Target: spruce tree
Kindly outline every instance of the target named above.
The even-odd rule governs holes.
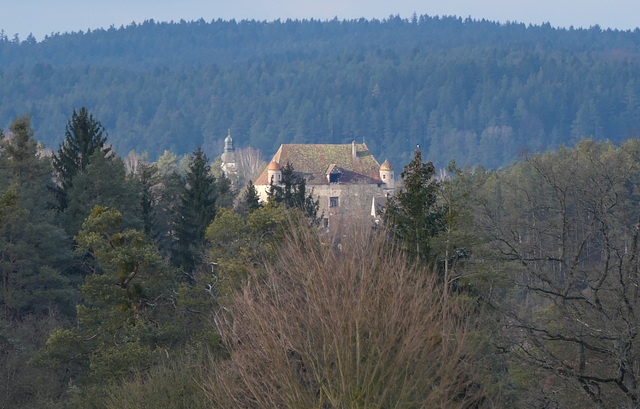
[[[78,113],[74,108],[71,119],[67,123],[65,134],[65,139],[53,159],[53,166],[59,180],[59,186],[53,191],[58,202],[57,206],[60,211],[64,210],[68,204],[67,194],[73,183],[73,178],[88,166],[90,159],[96,151],[103,151],[106,156],[110,152],[110,148],[106,147],[107,135],[102,124],[89,113],[83,106]]]
[[[261,207],[260,206],[259,197],[251,180],[249,180],[242,194],[241,201],[239,205],[241,211],[246,212],[250,212]]]
[[[189,166],[185,181],[185,187],[182,193],[177,225],[177,232],[178,245],[173,258],[174,265],[183,267],[187,273],[194,269],[200,258],[201,248],[205,241],[206,228],[214,220],[216,202],[218,191],[215,177],[211,175],[207,157],[199,146],[191,155]]]
[[[422,162],[422,154],[419,148],[415,150],[413,160],[406,166],[400,176],[403,182],[403,188],[397,195],[388,200],[384,215],[385,224],[393,237],[400,242],[409,254],[417,260],[428,261],[431,254],[430,240],[442,229],[443,212],[436,206],[438,183],[435,179],[435,166],[430,162]]]

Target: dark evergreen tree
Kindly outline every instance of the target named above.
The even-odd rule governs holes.
[[[156,165],[149,165],[141,162],[136,173],[136,178],[139,183],[140,195],[140,202],[142,222],[144,232],[152,238],[158,226],[156,218],[156,205],[158,200],[158,196],[157,192],[160,186],[160,176]]]
[[[53,166],[59,180],[59,185],[54,191],[57,201],[58,210],[64,210],[68,204],[67,193],[73,185],[73,180],[76,175],[87,167],[94,153],[99,150],[106,155],[110,152],[110,148],[106,146],[107,135],[101,123],[94,118],[92,114],[89,114],[86,108],[82,107],[78,114],[74,108],[71,120],[66,124],[65,139],[59,149],[58,154],[53,156]]]
[[[311,192],[307,192],[305,178],[295,173],[292,165],[288,162],[282,169],[282,179],[281,183],[274,184],[271,180],[268,192],[268,201],[284,205],[287,208],[296,208],[303,212],[310,222],[317,224],[322,217],[318,217],[319,203],[319,199],[316,200]]]
[[[13,124],[8,128],[11,132],[11,138],[7,142],[3,144],[7,159],[4,163],[10,170],[12,178],[19,183],[26,181],[31,178],[37,178],[43,181],[43,176],[48,172],[43,163],[37,156],[37,143],[34,138],[34,131],[31,125],[31,115],[15,118]]]
[[[389,199],[384,212],[384,222],[390,233],[406,250],[416,260],[428,261],[431,254],[430,239],[442,230],[442,224],[443,212],[438,208],[436,203],[438,188],[438,183],[435,178],[435,168],[431,162],[422,163],[422,154],[419,148],[414,151],[414,158],[404,169],[400,176],[403,183],[403,188],[396,196]]]
[[[251,180],[249,180],[242,194],[241,201],[239,204],[239,210],[242,212],[250,212],[259,208],[260,208],[259,196],[258,195]]]
[[[105,157],[102,151],[95,151],[89,159],[89,164],[73,178],[73,184],[66,193],[67,206],[59,216],[70,237],[75,237],[82,227],[82,223],[89,215],[92,208],[97,205],[106,206],[116,209],[124,215],[123,224],[129,228],[140,228],[140,206],[138,186],[135,180],[127,176],[124,163],[119,156]]]
[[[184,188],[184,181],[177,172],[172,172],[165,175],[160,175],[160,180],[154,197],[157,202],[152,210],[152,216],[154,227],[152,235],[157,244],[163,256],[173,258],[177,251],[177,231],[178,219],[177,215],[181,206],[181,198]]]
[[[189,168],[185,178],[185,186],[180,199],[180,205],[177,226],[177,246],[172,257],[175,265],[183,267],[186,273],[190,273],[201,259],[202,246],[205,242],[205,233],[208,226],[215,217],[215,207],[218,194],[216,178],[211,175],[207,157],[199,146],[191,155]]]
[[[46,208],[46,202],[42,200],[47,190],[47,184],[50,179],[47,163],[38,157],[37,144],[33,138],[34,132],[30,124],[30,116],[14,119],[9,138],[3,144],[4,151],[0,158],[2,186],[7,180],[10,185],[3,188],[1,204],[0,247],[0,273],[1,281],[0,306],[3,311],[3,316],[8,319],[20,319],[26,314],[40,315],[53,311],[62,311],[68,314],[73,314],[73,301],[75,292],[68,279],[62,273],[63,268],[72,258],[72,253],[65,245],[68,240],[63,230],[55,225],[52,210]]]

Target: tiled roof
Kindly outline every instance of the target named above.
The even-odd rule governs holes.
[[[352,144],[335,145],[331,144],[283,144],[272,158],[283,167],[288,163],[292,165],[295,173],[302,175],[307,181],[307,185],[320,185],[329,183],[326,176],[329,167],[333,164],[332,171],[340,171],[339,183],[381,183],[379,172],[380,166],[365,144],[356,144],[356,157],[352,158]],[[254,185],[264,185],[268,184],[267,170],[265,169],[256,181]]]

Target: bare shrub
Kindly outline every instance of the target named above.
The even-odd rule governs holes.
[[[204,387],[217,408],[453,408],[489,406],[490,402],[474,376],[472,344],[468,335],[468,312],[462,303],[450,298],[445,301],[433,275],[418,267],[408,267],[404,254],[389,248],[383,236],[365,229],[353,231],[337,244],[311,230],[293,229],[292,234],[282,249],[277,263],[268,266],[266,275],[254,275],[224,315],[219,315],[216,321],[229,353],[229,360],[214,363]]]

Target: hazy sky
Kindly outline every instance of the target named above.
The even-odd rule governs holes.
[[[0,0],[0,28],[11,38],[17,32],[22,40],[31,32],[39,41],[47,34],[124,25],[149,19],[160,21],[196,20],[202,18],[206,21],[217,19],[253,19],[260,20],[317,18],[322,19],[385,18],[392,14],[408,19],[413,13],[433,15],[452,15],[503,22],[512,21],[537,24],[547,22],[556,27],[589,27],[597,23],[603,28],[634,29],[640,25],[640,1],[636,0],[462,0],[242,0],[16,0]]]

